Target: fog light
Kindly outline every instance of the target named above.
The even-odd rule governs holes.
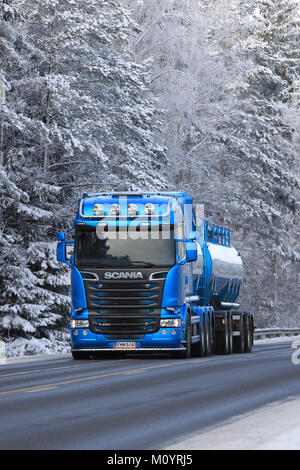
[[[73,333],[73,334],[77,336],[78,334],[78,330],[74,330]]]
[[[176,334],[176,330],[172,329],[171,332],[172,335],[175,335]]]
[[[161,332],[164,336],[167,332],[164,328]]]
[[[85,336],[88,334],[87,330],[83,330],[82,334]]]

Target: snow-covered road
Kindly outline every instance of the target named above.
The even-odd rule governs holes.
[[[237,417],[225,424],[221,425],[203,433],[191,436],[180,442],[168,447],[168,449],[184,450],[201,450],[205,449],[212,450],[300,450],[300,398],[292,399],[288,399],[290,400],[277,402],[250,413],[245,414]]]

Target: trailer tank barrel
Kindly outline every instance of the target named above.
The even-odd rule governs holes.
[[[237,250],[233,247],[221,245],[213,243],[207,243],[207,269],[208,267],[207,278],[209,295],[209,300],[212,299],[218,303],[225,302],[234,303],[238,297],[243,278],[243,265],[241,257]]]

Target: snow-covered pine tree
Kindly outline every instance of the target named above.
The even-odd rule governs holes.
[[[299,218],[299,206],[296,199],[299,183],[297,179],[295,137],[295,122],[291,118],[298,114],[295,93],[299,79],[299,63],[296,45],[299,41],[299,30],[297,26],[299,5],[289,0],[281,2],[266,1],[258,2],[236,2],[237,8],[236,14],[241,26],[233,37],[231,49],[238,45],[236,60],[248,60],[249,66],[245,77],[238,76],[239,81],[229,88],[229,94],[233,99],[228,111],[228,117],[223,114],[219,124],[219,131],[216,137],[217,148],[225,152],[222,167],[224,176],[217,185],[223,189],[222,211],[225,206],[231,217],[231,225],[237,230],[236,237],[245,262],[246,273],[243,293],[248,305],[256,314],[257,322],[259,326],[287,324],[290,316],[297,325],[298,296],[295,279],[299,278],[299,248],[297,222]],[[218,207],[214,207],[214,213],[218,213]],[[235,183],[233,190],[230,179]],[[292,295],[286,295],[292,289]]]
[[[295,79],[294,71],[289,77],[282,67],[287,58],[285,44],[275,38],[274,33],[279,25],[266,6],[272,4],[277,11],[279,2],[250,2],[240,4],[239,13],[243,18],[244,25],[240,37],[240,54],[250,59],[253,64],[249,69],[245,80],[231,91],[237,100],[230,119],[224,119],[220,126],[223,132],[220,142],[232,157],[228,159],[226,184],[231,177],[235,182],[235,193],[239,200],[239,206],[235,208],[236,216],[232,218],[232,224],[237,232],[238,242],[245,261],[246,279],[244,289],[247,293],[252,310],[256,313],[258,325],[277,325],[287,324],[289,314],[293,315],[298,308],[297,303],[289,302],[289,309],[287,313],[287,293],[291,288],[296,290],[294,275],[297,271],[297,254],[293,237],[298,209],[295,196],[299,181],[296,176],[295,168],[294,127],[290,125],[283,99],[286,100]],[[289,23],[290,7],[295,3],[287,0],[280,16],[282,24],[289,24],[289,32],[292,39],[298,33],[294,23]],[[229,166],[233,156],[236,165],[231,171]],[[225,206],[230,207],[230,198],[228,200]]]
[[[1,335],[8,343],[7,352],[12,355],[62,349],[66,345],[64,331],[69,305],[67,294],[69,281],[65,269],[55,261],[55,233],[68,227],[74,215],[77,197],[84,190],[110,189],[116,185],[120,189],[151,187],[161,188],[164,184],[163,169],[165,162],[164,149],[156,143],[152,133],[160,126],[159,115],[151,99],[145,97],[148,80],[148,68],[135,63],[128,52],[128,37],[135,32],[135,27],[126,11],[114,1],[103,2],[89,1],[82,2],[48,0],[41,2],[34,0],[10,1],[10,10],[15,3],[22,12],[22,17],[10,14],[5,26],[11,33],[10,56],[5,56],[1,71],[7,86],[7,105],[2,111],[5,127],[2,149],[4,162],[3,177],[6,182],[0,196],[7,198],[6,190],[9,184],[14,189],[3,208],[2,238],[6,244],[1,256]]]
[[[239,2],[237,14],[242,26],[238,35],[233,37],[233,46],[238,45],[237,60],[248,59],[250,65],[247,71],[246,77],[239,77],[240,81],[229,88],[229,94],[233,99],[227,114],[223,114],[218,124],[219,129],[215,141],[217,146],[224,155],[219,188],[223,188],[222,209],[226,208],[231,220],[231,225],[236,231],[235,237],[244,259],[245,267],[244,299],[256,316],[257,326],[278,325],[287,324],[289,315],[295,320],[298,307],[295,279],[299,260],[293,235],[295,233],[298,208],[295,197],[299,181],[296,176],[295,164],[294,127],[287,115],[287,108],[283,101],[287,101],[300,69],[295,74],[295,68],[291,67],[291,74],[287,74],[289,59],[286,55],[285,43],[275,39],[274,31],[280,29],[277,20],[265,6],[273,4],[274,13],[278,8],[278,2]],[[294,23],[289,23],[292,2],[285,1],[286,9],[280,12],[281,23],[289,26],[292,45],[297,31]],[[287,295],[291,288],[295,290],[292,296]],[[218,213],[218,208],[214,207],[214,213]],[[289,111],[294,107],[290,102]],[[219,213],[220,221],[224,217]],[[285,72],[282,67],[285,62]]]
[[[52,170],[57,177],[57,167],[62,166],[60,184],[65,185],[67,174],[80,175],[80,184],[110,186],[158,187],[165,184],[162,168],[165,162],[164,149],[154,142],[153,133],[159,126],[158,112],[151,101],[145,97],[149,79],[147,68],[132,61],[128,48],[128,37],[134,33],[136,28],[127,11],[114,0],[102,1],[90,0],[82,1],[33,0],[29,2],[25,1],[28,6],[28,16],[29,32],[36,46],[44,52],[43,66],[41,70],[40,99],[44,105],[44,120],[49,130],[49,144],[43,149],[44,169],[50,181]],[[76,156],[76,161],[68,166],[66,156]],[[69,117],[70,112],[72,116],[71,123]],[[68,106],[72,108],[68,114]]]
[[[0,107],[1,117],[1,166],[0,187],[1,209],[0,229],[1,233],[1,250],[0,261],[1,265],[0,284],[1,295],[0,308],[0,330],[1,338],[7,341],[7,355],[50,350],[55,343],[57,349],[65,347],[66,342],[62,331],[59,335],[61,340],[55,342],[50,330],[62,324],[66,305],[69,301],[62,292],[68,290],[65,286],[67,282],[54,293],[43,288],[45,281],[37,270],[33,272],[30,259],[34,251],[32,244],[39,235],[45,236],[44,227],[39,234],[39,223],[48,224],[52,213],[42,208],[34,199],[33,194],[38,191],[39,181],[34,182],[34,172],[30,183],[33,150],[39,146],[45,135],[43,122],[31,112],[30,96],[34,96],[34,83],[37,76],[37,68],[41,55],[38,49],[33,46],[25,31],[23,20],[24,10],[19,6],[7,0],[1,4],[0,39],[1,60],[0,75],[6,89],[6,104]],[[57,263],[56,267],[52,266],[57,275],[58,281],[64,270]],[[34,264],[36,267],[42,255],[42,251]],[[29,341],[33,337],[38,341],[33,343]]]
[[[286,325],[299,322],[299,288],[299,263],[300,259],[299,240],[300,231],[299,222],[299,203],[296,198],[299,193],[299,162],[296,143],[299,138],[299,114],[300,96],[299,92],[300,70],[299,50],[300,34],[300,7],[299,2],[292,0],[267,0],[252,4],[254,18],[256,25],[255,36],[256,68],[249,81],[262,95],[268,98],[275,111],[280,123],[272,135],[275,159],[284,167],[286,176],[290,173],[294,176],[289,181],[287,177],[281,181],[277,179],[273,186],[273,206],[279,213],[274,217],[270,243],[269,251],[266,255],[266,285],[269,292],[269,297],[266,302],[265,311],[270,311],[268,303],[274,307],[272,312],[277,324]]]

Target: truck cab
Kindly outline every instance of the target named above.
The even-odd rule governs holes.
[[[71,281],[72,305],[70,326],[73,355],[80,357],[94,352],[139,350],[154,351],[184,351],[186,312],[189,302],[189,298],[193,296],[196,279],[201,273],[199,269],[199,254],[202,261],[202,253],[198,246],[200,242],[193,214],[192,200],[184,193],[144,193],[140,194],[124,193],[101,193],[99,194],[85,194],[78,204],[78,210],[70,241],[61,233],[58,237],[58,259],[68,263],[71,268]],[[66,254],[66,244],[74,244],[73,256],[68,260]],[[197,264],[198,274],[193,273],[192,263]]]

